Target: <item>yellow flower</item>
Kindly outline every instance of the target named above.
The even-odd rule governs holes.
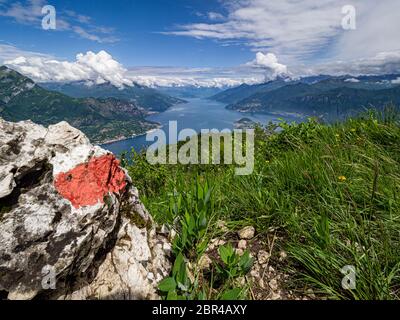
[[[356,133],[356,129],[352,128],[351,131],[352,132],[354,133],[355,131]]]
[[[341,136],[339,134],[335,134],[335,137],[338,138]]]
[[[348,179],[344,176],[339,176],[338,178],[340,182],[344,182]]]
[[[271,162],[268,160],[264,161],[268,164]]]

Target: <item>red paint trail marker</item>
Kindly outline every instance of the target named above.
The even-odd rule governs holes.
[[[104,155],[104,156],[93,158],[87,163],[81,164],[67,172],[58,174],[55,179],[55,186],[58,192],[72,203],[75,208],[86,206],[94,205],[99,202],[104,203],[104,196],[110,193],[119,193],[124,190],[126,183],[125,173],[120,167],[120,162],[112,155]]]

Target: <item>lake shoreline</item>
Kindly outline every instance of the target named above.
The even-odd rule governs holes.
[[[142,133],[133,135],[129,137],[117,138],[119,139],[106,140],[105,142],[97,143],[97,145],[101,146],[101,147],[116,143],[125,141],[131,139],[139,137],[144,136],[155,131],[156,130],[160,129],[163,127],[160,123],[157,127],[154,128],[146,131]]]
[[[158,129],[163,128],[166,132],[167,144],[169,144],[169,127],[170,121],[175,121],[177,126],[178,133],[185,129],[191,129],[199,133],[202,129],[213,130],[211,129],[221,130],[228,129],[235,130],[235,122],[246,116],[255,122],[265,125],[271,122],[276,123],[280,122],[281,118],[287,121],[302,121],[301,117],[297,117],[293,114],[278,113],[243,113],[227,109],[225,103],[198,97],[197,98],[187,99],[187,103],[176,105],[161,113],[156,114],[146,118],[146,120],[159,124]],[[145,133],[124,139],[119,139],[115,142],[109,141],[101,145],[106,149],[115,154],[119,155],[134,148],[136,150],[141,150],[145,149],[154,142],[147,141],[145,136],[149,131]]]

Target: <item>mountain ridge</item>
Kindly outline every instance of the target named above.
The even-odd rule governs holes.
[[[328,121],[347,117],[372,106],[379,109],[389,104],[400,105],[400,86],[392,80],[398,79],[398,74],[378,76],[362,76],[358,77],[344,76],[339,77],[323,76],[315,81],[310,77],[284,82],[280,79],[253,86],[244,85],[222,92],[210,98],[227,103],[227,109],[239,111],[245,113],[295,112],[303,115],[324,117]]]
[[[66,121],[83,131],[89,138],[98,143],[124,138],[143,133],[151,129],[158,127],[157,123],[148,121],[144,118],[152,112],[140,107],[136,103],[114,98],[74,98],[58,92],[46,90],[29,78],[3,65],[0,69],[0,116],[8,121],[16,121],[29,120],[46,126],[62,121]]]
[[[114,98],[136,103],[139,106],[151,112],[162,112],[173,106],[173,105],[186,102],[185,100],[162,93],[157,90],[137,84],[133,84],[133,86],[126,86],[122,89],[115,86],[108,82],[100,84],[91,84],[85,81],[77,81],[73,82],[67,82],[61,83],[51,82],[43,83],[40,85],[48,90],[59,92],[75,98]]]

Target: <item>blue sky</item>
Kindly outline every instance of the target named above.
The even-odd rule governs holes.
[[[400,73],[400,44],[398,40],[400,0],[388,0],[377,2],[373,0],[153,0],[76,1],[59,0],[0,0],[0,63],[5,63],[38,81],[63,81],[81,79],[85,77],[98,81],[113,79],[118,83],[126,83],[133,79],[150,85],[196,83],[203,85],[233,85],[258,82],[280,75],[297,76],[322,73],[343,74]],[[41,10],[44,5],[54,5],[57,15],[57,30],[42,30],[41,23],[43,16]],[[347,13],[342,9],[349,6],[354,9],[355,29],[347,30],[342,25]]]
[[[55,7],[60,18],[69,17],[64,13],[71,10],[78,14],[90,17],[90,25],[114,29],[111,35],[117,39],[112,43],[101,43],[83,38],[70,31],[63,32],[41,30],[40,23],[31,23],[27,24],[16,22],[14,17],[0,17],[0,39],[23,50],[36,51],[53,55],[65,59],[73,59],[78,52],[105,50],[123,64],[129,66],[167,66],[216,67],[233,66],[252,59],[253,55],[249,50],[235,46],[223,46],[213,39],[200,39],[163,34],[159,32],[166,32],[173,29],[175,25],[196,22],[208,22],[207,12],[224,12],[221,4],[217,1],[194,1],[174,0],[152,1],[96,1],[92,0],[78,1],[57,1],[48,2]]]

